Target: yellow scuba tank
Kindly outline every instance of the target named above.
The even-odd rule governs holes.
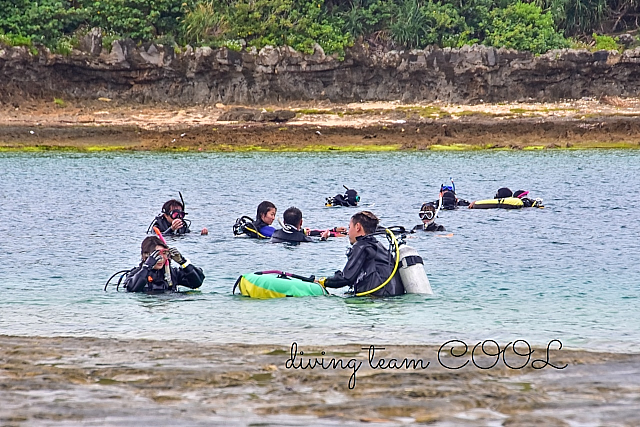
[[[422,259],[418,253],[413,247],[405,245],[401,245],[399,250],[400,262],[398,267],[398,271],[406,293],[423,294],[433,294],[433,292],[428,278],[425,271]]]

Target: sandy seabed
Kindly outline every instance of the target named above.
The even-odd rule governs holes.
[[[557,343],[536,350],[529,361],[509,351],[491,368],[497,357],[484,356],[478,348],[473,359],[469,358],[472,342],[466,355],[453,358],[447,346],[440,351],[439,346],[386,346],[378,343],[372,356],[370,343],[333,346],[329,348],[310,347],[297,342],[292,359],[292,346],[270,345],[210,344],[196,342],[83,338],[20,337],[0,334],[0,426],[39,425],[354,425],[358,424],[393,425],[407,424],[513,426],[528,425],[561,426],[579,425],[634,426],[640,424],[640,354],[615,354],[558,349]],[[316,359],[323,359],[326,368],[299,369]],[[487,343],[487,354],[493,354],[496,348]],[[453,353],[463,354],[460,343]]]

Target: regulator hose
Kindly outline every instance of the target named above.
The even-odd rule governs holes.
[[[391,273],[387,279],[383,283],[377,287],[373,289],[355,294],[357,296],[364,296],[369,295],[381,289],[388,284],[395,274],[398,268],[400,256],[399,251],[399,245],[394,233],[390,229],[385,229],[386,233],[391,237],[392,242],[395,247],[396,257],[394,267]]]

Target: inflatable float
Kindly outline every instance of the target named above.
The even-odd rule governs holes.
[[[524,204],[522,200],[516,197],[508,197],[504,198],[479,200],[472,202],[469,206],[469,208],[474,209],[492,209],[496,208],[507,209],[519,209],[524,207]]]
[[[291,297],[314,296],[320,296],[329,294],[324,287],[319,284],[314,282],[313,276],[308,278],[278,271],[266,271],[247,274],[240,276],[234,285],[233,294],[238,287],[242,295],[254,298],[263,299]]]

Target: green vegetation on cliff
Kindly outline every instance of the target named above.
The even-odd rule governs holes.
[[[0,43],[18,45],[43,44],[61,53],[67,53],[90,28],[101,27],[106,40],[120,38],[184,45],[226,46],[232,49],[287,45],[306,53],[312,53],[316,42],[328,53],[343,54],[345,48],[360,39],[377,48],[423,48],[429,45],[456,47],[476,43],[540,53],[578,43],[605,46],[612,49],[621,47],[615,39],[600,40],[593,34],[604,30],[617,31],[637,28],[636,18],[640,13],[640,3],[635,0],[535,0],[528,2],[516,0],[183,0],[0,0]],[[564,36],[574,37],[571,41]]]

